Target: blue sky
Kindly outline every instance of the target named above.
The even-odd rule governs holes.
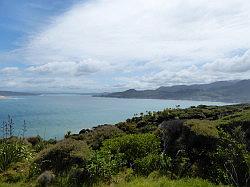
[[[20,46],[24,38],[31,33],[35,32],[41,28],[46,24],[46,20],[51,18],[51,17],[59,15],[64,12],[68,10],[73,4],[77,2],[76,0],[52,0],[54,1],[48,0],[26,0],[22,1],[18,0],[0,0],[0,28],[1,32],[0,39],[1,40],[0,47],[0,51],[7,51],[12,50]]]
[[[250,2],[243,0],[216,1],[196,0],[178,0],[174,1],[168,0],[90,0],[86,1],[78,0],[0,0],[0,90],[35,91],[68,91],[73,92],[114,91],[132,88],[139,89],[152,89],[161,86],[180,84],[206,83],[219,80],[250,79],[250,11]]]

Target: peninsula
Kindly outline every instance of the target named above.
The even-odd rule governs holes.
[[[181,100],[187,100],[208,101],[212,101],[234,103],[250,103],[250,80],[232,80],[228,81],[220,81],[207,84],[180,85],[168,86],[163,86],[158,88],[154,90],[139,90],[131,89],[121,92],[105,93],[93,96],[99,97],[103,97],[126,98],[149,99],[158,99]]]

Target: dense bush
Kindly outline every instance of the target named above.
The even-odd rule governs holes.
[[[218,133],[217,124],[216,122],[207,120],[202,120],[195,119],[191,120],[188,120],[186,123],[187,126],[191,128],[192,131],[199,135],[214,137],[218,137]]]
[[[33,136],[35,137],[30,137],[26,138],[26,141],[30,143],[35,151],[36,152],[38,153],[39,152],[47,147],[49,143],[48,142],[43,140],[40,136]]]
[[[78,164],[83,164],[90,154],[90,150],[88,146],[85,142],[71,139],[66,139],[62,141],[61,141],[54,145],[50,146],[50,147],[43,150],[38,154],[35,160],[35,162],[39,167],[41,171],[51,170],[55,172],[56,173],[61,173],[70,169],[73,165]]]
[[[1,181],[11,183],[19,182],[24,181],[28,178],[29,173],[30,161],[28,160],[23,160],[21,161],[16,163],[12,163],[8,169],[0,174],[0,177]]]
[[[128,167],[133,167],[134,163],[136,159],[142,158],[150,154],[159,154],[160,150],[160,139],[158,138],[153,134],[149,134],[145,133],[147,134],[142,134],[126,135],[105,141],[103,144],[102,150],[104,150],[115,156],[116,155],[120,154],[126,163]]]
[[[150,154],[140,159],[135,160],[135,167],[134,165],[135,171],[136,173],[143,176],[147,176],[154,171],[160,171],[161,173],[165,173],[168,169],[169,171],[170,162],[164,162],[170,158],[163,158],[163,155],[155,154]]]
[[[142,134],[140,135],[126,135],[107,140],[103,142],[103,145],[100,150],[93,152],[91,156],[86,163],[84,167],[72,168],[68,182],[72,185],[80,184],[79,185],[85,184],[89,185],[98,182],[102,181],[111,182],[113,177],[123,170],[127,167],[131,167],[135,169],[135,164],[137,161],[137,169],[139,166],[145,170],[146,170],[145,166],[139,165],[142,163],[138,160],[141,158],[147,157],[147,155],[155,154],[157,158],[160,148],[160,141],[155,135],[151,134]],[[152,166],[155,160],[151,162]],[[146,163],[149,165],[150,163]]]
[[[215,152],[211,154],[210,161],[211,164],[205,166],[201,169],[206,170],[206,174],[204,171],[203,173],[203,177],[205,177],[211,181],[217,183],[232,184],[236,186],[247,186],[246,183],[249,177],[249,168],[246,157],[247,153],[245,145],[238,142],[238,140],[232,138],[232,136],[223,132],[221,132],[219,141]]]
[[[25,144],[22,140],[16,139],[5,139],[0,141],[0,171],[5,171],[11,164],[16,163],[23,160],[28,159],[32,157],[32,154],[27,144]]]
[[[78,136],[68,136],[70,137],[78,140],[82,140],[84,141],[94,149],[98,149],[102,146],[102,142],[107,139],[109,139],[120,136],[124,134],[124,132],[115,126],[111,125],[103,125],[93,128],[92,130],[86,129],[81,130]]]
[[[90,177],[87,171],[86,172],[86,168],[81,168],[75,167],[77,168],[72,168],[69,173],[67,178],[66,182],[68,186],[77,187],[81,187],[85,184],[83,183],[91,184],[91,181],[89,179]]]
[[[92,183],[99,181],[103,181],[110,182],[113,175],[116,175],[123,167],[126,164],[123,159],[123,155],[118,153],[114,155],[110,154],[110,152],[109,151],[105,151],[101,150],[103,151],[99,151],[92,155],[92,156],[88,163],[87,168],[89,178],[88,179],[89,182]]]
[[[29,137],[26,139],[30,144],[31,142],[32,146],[36,146],[38,144],[43,141],[41,137],[39,136],[32,136],[34,137]]]
[[[115,125],[104,125],[89,129],[82,130],[80,134],[68,135],[62,140],[58,142],[54,140],[43,140],[37,136],[23,140],[10,138],[1,139],[0,148],[0,181],[15,182],[21,181],[38,183],[42,186],[50,184],[54,175],[50,172],[55,173],[54,186],[94,186],[99,184],[116,186],[116,182],[122,185],[141,186],[187,185],[192,186],[215,186],[205,181],[193,179],[186,181],[178,179],[185,178],[201,178],[206,179],[216,184],[221,184],[237,186],[249,186],[250,182],[250,142],[250,105],[217,106],[201,106],[184,109],[166,109],[161,112],[152,112],[142,113]],[[36,155],[34,161],[30,160],[32,153]],[[150,178],[137,179],[141,176]],[[170,181],[177,178],[178,181]],[[35,179],[40,175],[39,180]]]

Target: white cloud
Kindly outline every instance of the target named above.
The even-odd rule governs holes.
[[[0,73],[6,75],[14,75],[18,73],[19,73],[19,68],[17,67],[6,67],[2,69],[0,69]]]
[[[59,86],[66,82],[68,86],[78,87],[83,90],[87,87],[82,85],[79,76],[92,81],[95,86],[105,89],[119,88],[154,88],[158,86],[170,84],[195,83],[214,81],[221,79],[248,78],[249,62],[249,51],[242,56],[230,54],[237,49],[250,49],[250,2],[245,0],[232,0],[222,1],[212,0],[208,1],[204,0],[126,0],[94,0],[76,4],[72,9],[57,17],[39,33],[31,36],[23,46],[15,51],[19,59],[29,67],[24,69],[21,78],[32,76],[36,79],[47,77],[56,79]],[[69,81],[65,81],[67,76]]]
[[[27,46],[28,59],[32,63],[39,63],[50,60],[65,60],[89,58],[97,58],[114,61],[125,62],[132,60],[149,60],[158,57],[172,57],[184,59],[193,59],[210,60],[215,58],[222,57],[233,48],[241,47],[248,44],[247,38],[250,30],[248,18],[249,18],[248,8],[250,3],[243,1],[239,1],[231,0],[226,2],[208,1],[185,1],[181,0],[173,1],[160,0],[156,1],[150,0],[133,0],[125,1],[119,0],[115,1],[111,0],[98,0],[76,6],[73,9],[57,19],[49,28],[32,38]],[[38,56],[40,60],[35,60]]]
[[[91,59],[89,59],[82,61],[78,62],[70,61],[54,61],[41,65],[33,65],[26,69],[28,72],[40,74],[51,75],[49,74],[56,75],[60,75],[75,76],[79,76],[94,73],[100,71],[102,67],[100,67],[99,62]]]
[[[229,58],[219,59],[211,63],[208,63],[204,65],[204,68],[209,71],[233,73],[241,73],[245,72],[250,71],[250,50],[246,51],[243,56],[235,56],[231,58]]]

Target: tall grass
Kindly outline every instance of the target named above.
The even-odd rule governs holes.
[[[37,187],[37,184],[33,183],[0,183],[0,187]],[[53,187],[55,187],[54,185]]]
[[[109,186],[116,187],[226,187],[222,185],[217,185],[210,183],[207,181],[200,179],[187,179],[175,180],[171,180],[165,177],[164,177],[157,179],[141,178],[137,178],[133,180],[130,182],[123,182],[116,184],[109,185]],[[101,185],[97,187],[105,187],[105,185]]]
[[[19,140],[1,140],[0,143],[0,170],[1,172],[6,170],[12,163],[15,163],[27,158],[31,156],[31,154],[28,150],[27,146]]]

